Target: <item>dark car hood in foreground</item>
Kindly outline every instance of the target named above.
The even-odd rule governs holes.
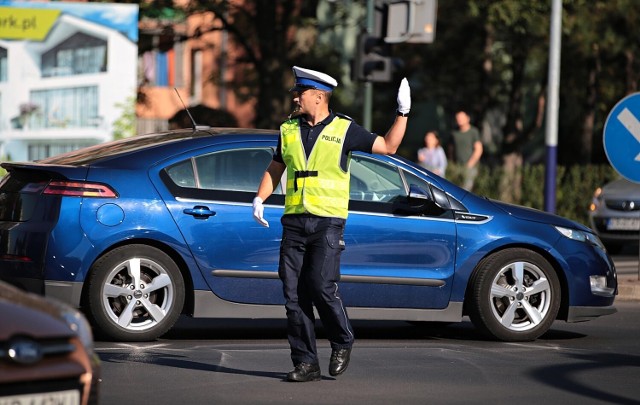
[[[518,219],[542,223],[576,229],[588,232],[592,232],[588,227],[571,220],[543,211],[526,207],[506,203],[495,200],[490,200],[493,204],[513,217]]]
[[[60,316],[59,310],[49,302],[31,293],[27,293],[0,281],[0,341],[4,341],[15,335],[28,336],[35,338],[67,338],[75,334]]]

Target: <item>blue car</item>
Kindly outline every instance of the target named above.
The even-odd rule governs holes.
[[[0,277],[25,289],[61,299],[85,310],[99,336],[122,341],[150,341],[169,331],[181,314],[199,318],[285,318],[282,286],[277,274],[285,190],[279,189],[265,202],[265,218],[272,226],[265,229],[252,219],[251,201],[277,144],[278,132],[249,129],[198,129],[145,135],[86,148],[35,162],[1,164],[9,172],[0,183]],[[476,196],[400,157],[357,153],[352,156],[349,216],[344,237],[347,246],[342,258],[341,290],[351,319],[459,322],[467,315],[477,328],[495,340],[530,341],[544,334],[556,319],[575,322],[613,313],[617,282],[614,265],[597,236],[586,226],[543,212]]]

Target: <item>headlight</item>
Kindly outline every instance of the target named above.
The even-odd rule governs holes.
[[[587,242],[604,250],[605,249],[603,244],[598,237],[594,234],[574,229],[555,226],[555,230],[556,229],[564,236],[571,239],[583,242]]]
[[[93,352],[93,337],[91,327],[82,313],[74,308],[62,302],[51,299],[50,304],[55,307],[62,318],[67,324],[72,331],[76,333],[80,341],[88,352]]]

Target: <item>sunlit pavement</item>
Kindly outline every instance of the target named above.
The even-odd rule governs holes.
[[[638,248],[626,248],[621,255],[612,256],[615,263],[618,276],[618,293],[617,300],[627,300],[640,301],[640,270]]]

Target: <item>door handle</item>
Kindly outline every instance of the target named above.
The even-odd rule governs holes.
[[[215,216],[216,212],[210,210],[208,207],[204,206],[196,206],[190,209],[185,209],[182,211],[186,214],[191,215],[195,218],[198,219],[206,219],[211,216]]]

